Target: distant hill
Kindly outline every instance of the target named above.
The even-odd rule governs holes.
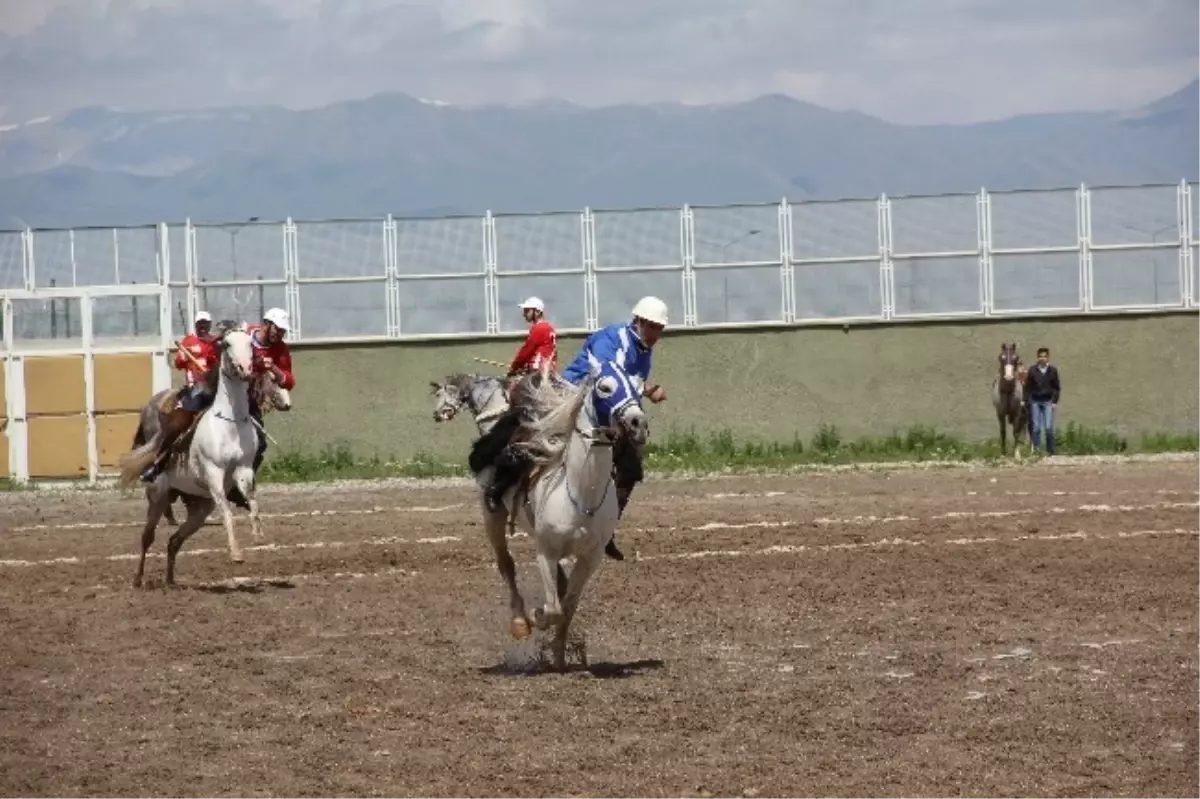
[[[85,107],[55,118],[0,127],[0,227],[110,225],[179,220],[189,216],[198,221],[247,219],[439,214],[718,203],[955,191],[1109,183],[1171,182],[1199,176],[1200,80],[1140,109],[1090,113],[1031,115],[972,125],[902,126],[856,112],[838,112],[776,94],[741,103],[697,107],[671,104],[628,105],[589,109],[558,101],[508,106],[457,107],[392,93],[303,112],[270,107],[134,112]]]

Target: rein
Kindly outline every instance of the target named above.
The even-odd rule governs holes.
[[[577,419],[573,432],[579,435],[584,441],[589,451],[594,448],[604,447],[611,448],[615,446],[615,440],[616,430],[611,427],[595,427],[589,432],[580,429]],[[593,517],[596,511],[604,504],[613,482],[611,476],[606,479],[604,491],[596,505],[590,508],[585,507],[576,499],[571,490],[570,480],[566,472],[566,457],[559,466],[564,475],[564,488],[568,498],[574,508],[579,514],[589,518]]]

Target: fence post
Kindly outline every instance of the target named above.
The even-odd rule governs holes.
[[[981,187],[977,200],[977,238],[979,251],[980,289],[981,310],[985,317],[992,315],[994,310],[992,257],[991,252],[992,244],[990,195],[985,187]]]
[[[298,228],[290,215],[281,228],[281,234],[284,263],[284,273],[286,281],[285,292],[285,306],[289,314],[292,326],[288,333],[291,340],[300,341],[303,336],[302,329],[303,321],[302,304],[299,292],[298,237]]]
[[[173,317],[171,305],[171,278],[170,237],[169,228],[166,223],[160,223],[156,226],[158,251],[156,255],[158,266],[158,279],[160,292],[159,313],[159,337],[162,342],[162,346],[167,350],[172,339],[172,327]],[[186,334],[186,320],[181,320],[183,332],[181,336]]]
[[[121,284],[120,273],[119,235],[118,229],[114,227],[112,230],[114,267],[114,284]]]
[[[681,274],[684,327],[694,327],[698,322],[696,291],[694,221],[694,213],[689,204],[684,204],[680,211],[680,249],[682,268]]]
[[[494,218],[489,208],[482,219],[482,253],[484,273],[486,334],[499,334],[499,294],[497,272],[497,256]]]
[[[385,334],[391,338],[399,338],[401,334],[401,311],[398,264],[398,248],[397,223],[390,212],[382,224],[385,271]]]
[[[26,227],[21,233],[22,249],[22,259],[24,290],[28,291],[34,290],[36,286],[35,273],[34,240],[34,234],[31,228]]]
[[[187,317],[184,323],[182,332],[186,335],[191,322],[202,307],[201,302],[199,287],[195,229],[189,218],[185,220],[184,235],[184,244],[186,287]]]
[[[1076,193],[1076,200],[1079,260],[1079,278],[1080,310],[1086,313],[1092,310],[1094,299],[1092,260],[1090,248],[1091,244],[1091,216],[1090,193],[1086,184],[1082,183]]]
[[[1186,179],[1181,179],[1177,193],[1177,209],[1179,240],[1179,271],[1180,301],[1181,306],[1187,308],[1192,306],[1195,289],[1192,279],[1191,216],[1191,196],[1190,187]]]
[[[584,293],[585,327],[590,330],[595,330],[599,325],[598,318],[599,314],[598,305],[598,288],[596,276],[596,257],[594,231],[594,218],[589,206],[585,208],[581,215],[581,235],[582,257],[584,273]]]
[[[94,337],[93,333],[94,319],[94,300],[90,293],[84,292],[79,295],[81,315],[81,335],[84,354],[85,403],[87,442],[88,482],[95,484],[99,469],[99,457],[97,435],[95,404],[95,388]]]
[[[881,307],[883,318],[888,321],[893,318],[895,314],[893,291],[894,287],[892,269],[892,229],[890,201],[886,194],[881,194],[878,201],[878,234],[880,265],[880,279]]]
[[[782,321],[786,324],[793,324],[796,320],[794,270],[794,266],[792,262],[792,236],[791,213],[790,204],[785,196],[778,205],[778,225],[781,271],[782,305]]]

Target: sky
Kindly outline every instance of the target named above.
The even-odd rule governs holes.
[[[0,0],[0,122],[11,123],[91,104],[150,110],[269,104],[303,109],[391,90],[459,105],[561,98],[591,107],[630,102],[730,103],[780,92],[830,108],[865,112],[900,124],[965,123],[1029,113],[1134,108],[1176,90],[1197,76],[1200,53],[1200,14],[1196,0]]]

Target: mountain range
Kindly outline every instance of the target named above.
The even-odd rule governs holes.
[[[1173,182],[1200,174],[1200,80],[1139,109],[1032,115],[967,125],[897,125],[859,112],[835,111],[778,94],[722,105],[645,104],[587,108],[556,100],[516,105],[454,106],[393,92],[305,111],[271,107],[146,111],[88,107],[53,117],[0,126],[0,228],[141,224],[190,218],[194,221],[371,216],[428,216],[474,213],[746,202],[966,191],[1119,183]]]

